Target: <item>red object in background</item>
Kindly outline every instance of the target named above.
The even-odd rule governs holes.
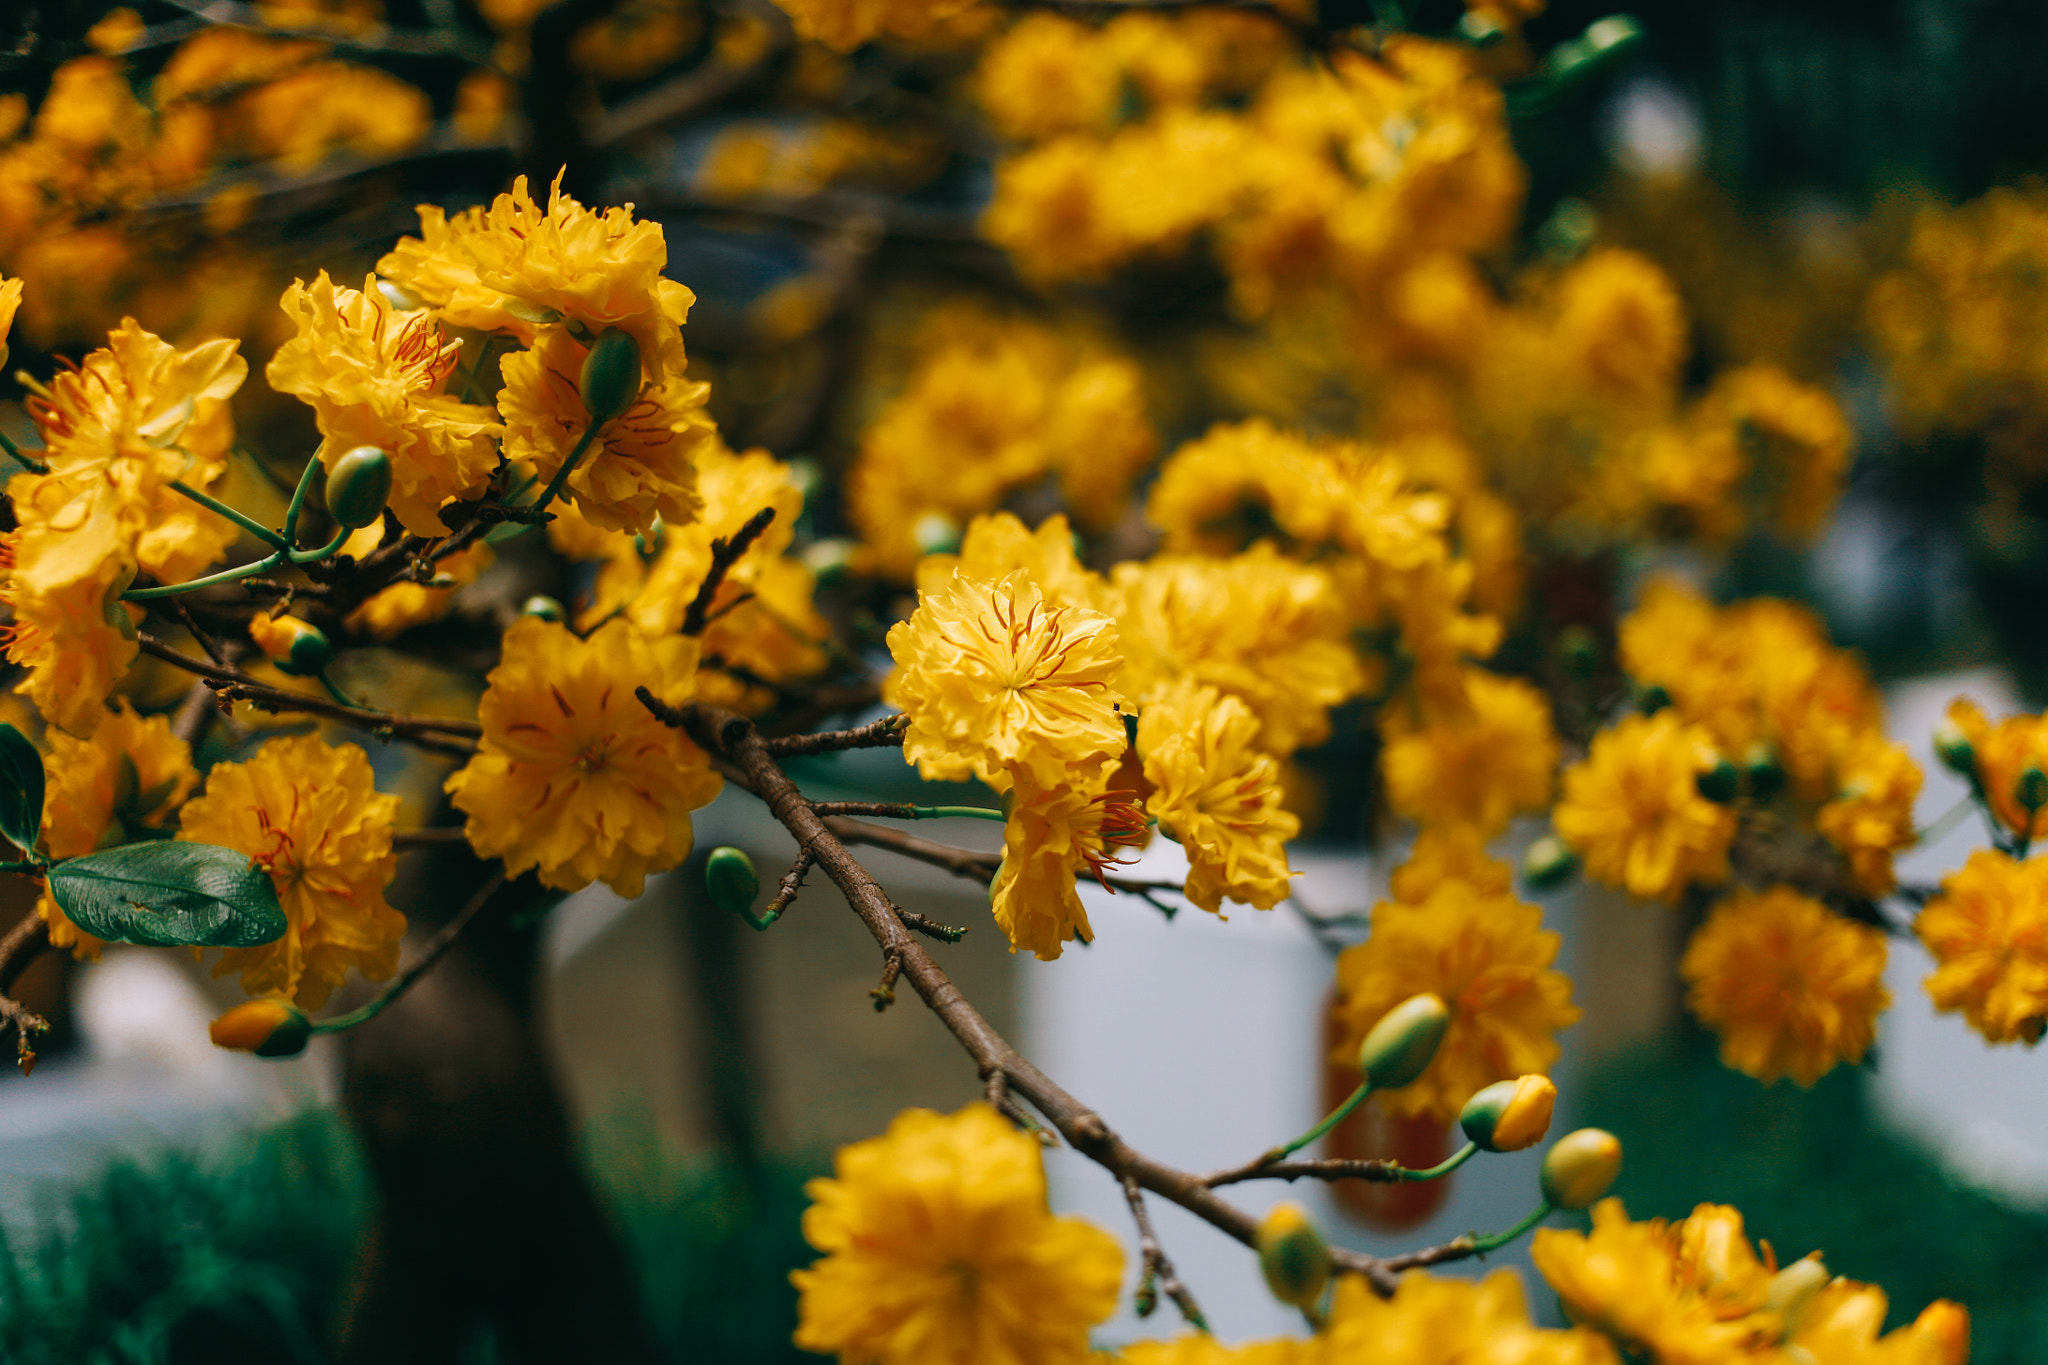
[[[1321,1155],[1341,1159],[1391,1158],[1414,1170],[1438,1164],[1450,1154],[1450,1126],[1428,1118],[1399,1118],[1388,1113],[1373,1095],[1323,1139]],[[1343,1212],[1372,1231],[1401,1232],[1427,1221],[1446,1200],[1454,1174],[1430,1181],[1387,1183],[1347,1180],[1330,1182],[1329,1188]],[[1333,1111],[1356,1087],[1361,1076],[1355,1066],[1338,1064],[1330,1058],[1342,1036],[1333,998],[1323,1012],[1322,1061],[1322,1113]]]

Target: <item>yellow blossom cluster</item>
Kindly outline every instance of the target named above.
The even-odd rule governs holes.
[[[1745,1236],[1741,1213],[1723,1205],[1701,1204],[1685,1220],[1631,1222],[1619,1200],[1608,1199],[1594,1206],[1590,1233],[1548,1228],[1537,1231],[1531,1251],[1539,1272],[1560,1297],[1571,1318],[1612,1338],[1631,1357],[1660,1365],[1811,1361],[1882,1365],[1962,1365],[1968,1354],[1969,1320],[1963,1308],[1947,1300],[1935,1300],[1911,1323],[1881,1337],[1887,1298],[1878,1287],[1828,1275],[1817,1254],[1781,1268],[1767,1243],[1759,1256]]]
[[[1039,324],[948,308],[926,321],[915,344],[918,356],[901,393],[868,424],[846,489],[847,507],[873,570],[892,578],[910,579],[921,555],[955,539],[968,519],[997,508],[1006,494],[1053,474],[1077,520],[1093,531],[1117,521],[1132,484],[1157,451],[1139,369],[1130,361]]]

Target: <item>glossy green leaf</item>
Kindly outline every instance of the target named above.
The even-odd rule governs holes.
[[[82,930],[105,940],[155,946],[189,945],[251,948],[282,937],[288,926],[269,875],[243,853],[220,846],[185,842],[149,842],[126,845],[58,863],[49,870],[48,887],[59,908]]]
[[[33,850],[39,838],[45,797],[45,779],[41,756],[27,738],[11,724],[0,724],[0,832],[25,852]]]

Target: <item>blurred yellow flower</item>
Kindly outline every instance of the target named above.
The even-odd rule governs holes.
[[[907,715],[904,755],[930,781],[977,777],[999,790],[1008,790],[1013,772],[1030,772],[1043,787],[1059,783],[1069,768],[1099,755],[1119,754],[1128,740],[1120,712],[1122,663],[1117,623],[1103,613],[1077,606],[1051,606],[1027,574],[1018,570],[997,581],[956,578],[937,593],[924,595],[909,620],[891,627],[887,642],[897,666],[884,685],[884,699]]]
[[[1778,885],[1760,893],[1741,889],[1719,904],[1692,938],[1680,962],[1679,973],[1689,986],[1687,1005],[1696,1016],[1720,1036],[1722,1063],[1768,1083],[1786,1075],[1807,1087],[1840,1062],[1858,1063],[1874,1042],[1878,1015],[1891,1003],[1882,979],[1888,950],[1881,930],[1847,919],[1788,886]]]
[[[2048,806],[2029,812],[2019,801],[2020,776],[2030,767],[2048,771],[2048,715],[2021,714],[2005,718],[1994,726],[1975,703],[1959,697],[1948,708],[1947,717],[1969,741],[1975,756],[1975,777],[1992,812],[2012,833],[2031,840],[2048,837]]]
[[[1434,1277],[1417,1270],[1403,1275],[1393,1296],[1384,1299],[1357,1275],[1338,1280],[1327,1328],[1318,1340],[1322,1359],[1337,1365],[1447,1365],[1619,1365],[1619,1356],[1605,1338],[1585,1328],[1558,1330],[1538,1328],[1530,1321],[1518,1274],[1502,1268],[1477,1281]]]
[[[449,534],[438,513],[444,502],[479,496],[498,463],[497,437],[504,431],[488,406],[465,403],[444,391],[461,353],[461,343],[446,340],[431,312],[396,309],[370,277],[361,292],[334,284],[323,271],[311,284],[295,281],[280,300],[297,329],[270,360],[265,376],[273,389],[297,396],[312,406],[323,441],[317,456],[328,468],[356,446],[371,445],[390,452],[394,477],[389,506],[411,533],[434,538]]]
[[[397,871],[390,838],[400,798],[377,793],[368,757],[355,745],[332,746],[312,735],[270,739],[247,763],[218,763],[208,771],[205,791],[183,806],[179,838],[233,848],[270,873],[289,924],[284,937],[269,945],[224,950],[214,975],[238,973],[248,994],[286,996],[306,1010],[323,1005],[353,967],[371,980],[383,980],[395,970],[406,918],[386,903],[385,890]]]
[[[1888,893],[1894,886],[1892,854],[1911,847],[1920,839],[1914,820],[1914,808],[1922,783],[1922,773],[1905,748],[1873,731],[1864,736],[1838,765],[1839,793],[1816,812],[1815,827],[1847,858],[1853,885],[1872,898]]]
[[[494,560],[494,551],[489,544],[475,543],[434,562],[435,583],[445,578],[452,581],[438,586],[403,580],[372,595],[346,619],[347,626],[380,641],[391,640],[414,626],[441,618],[452,606],[457,590],[474,581]],[[358,530],[344,544],[340,552],[360,560],[379,548],[386,526],[380,520]]]
[[[1075,553],[1073,533],[1064,515],[1050,516],[1033,532],[1011,512],[999,512],[974,519],[966,528],[958,554],[931,554],[918,563],[915,582],[921,594],[939,593],[951,582],[956,570],[964,578],[994,581],[1020,568],[1040,587],[1046,601],[1054,607],[1079,606],[1100,610],[1107,606],[1106,581],[1080,563]]]
[[[187,743],[173,734],[167,716],[139,716],[123,697],[87,740],[79,740],[54,729],[47,733],[46,800],[43,816],[43,852],[57,860],[80,856],[143,836],[140,831],[162,829],[200,780]],[[103,941],[76,928],[46,893],[35,909],[48,924],[51,943],[82,958],[98,958]]]
[[[1183,677],[1153,692],[1138,719],[1137,742],[1146,781],[1153,787],[1145,802],[1161,829],[1182,845],[1191,864],[1185,888],[1189,901],[1216,914],[1224,897],[1267,910],[1288,896],[1291,880],[1285,846],[1300,830],[1300,819],[1283,808],[1278,761],[1254,747],[1259,723],[1243,701]]]
[[[986,49],[976,73],[976,92],[993,125],[1005,136],[1022,141],[1036,141],[1064,132],[1105,128],[1115,120],[1122,95],[1122,75],[1115,51],[1095,27],[1049,12],[1027,13]]]
[[[1420,992],[1434,993],[1449,1005],[1452,1020],[1434,1059],[1416,1083],[1382,1094],[1381,1101],[1396,1115],[1427,1114],[1448,1123],[1474,1093],[1498,1080],[1546,1072],[1560,1053],[1555,1034],[1578,1020],[1581,1011],[1571,1003],[1571,980],[1551,968],[1561,942],[1558,933],[1542,930],[1542,912],[1504,892],[1488,892],[1463,881],[1446,879],[1415,904],[1383,901],[1372,910],[1370,938],[1338,957],[1336,1014],[1343,1034],[1333,1055],[1342,1065],[1355,1066],[1358,1049],[1367,1033],[1390,1009]]]
[[[1039,1144],[983,1104],[973,1104],[948,1117],[916,1108],[899,1114],[884,1135],[839,1149],[833,1177],[809,1181],[803,1235],[824,1257],[790,1276],[799,1293],[796,1344],[800,1349],[839,1356],[844,1365],[1083,1365],[1089,1358],[1088,1331],[1115,1311],[1124,1260],[1116,1238],[1082,1219],[1048,1212]]]
[[[1938,963],[1924,985],[1938,1010],[1962,1011],[1969,1024],[1992,1043],[2038,1043],[2048,1025],[2048,859],[2015,860],[2001,851],[1980,849],[1957,871],[1943,879],[1941,894],[1929,901],[1915,921],[1914,931]]]
[[[1118,850],[1143,846],[1149,835],[1146,817],[1134,791],[1117,786],[1119,759],[1104,755],[1074,764],[1054,781],[1041,783],[1035,774],[1019,769],[1008,807],[1003,864],[991,888],[991,909],[1013,952],[1022,947],[1045,961],[1058,958],[1070,940],[1091,941],[1094,935],[1075,885],[1077,873],[1106,878],[1106,869],[1119,863]]]
[[[1516,812],[1544,810],[1549,804],[1560,750],[1546,697],[1531,684],[1475,668],[1464,669],[1466,709],[1420,721],[1409,711],[1393,707],[1382,714],[1382,765],[1389,807],[1425,826],[1465,824],[1487,837],[1500,832]]]
[[[926,36],[945,21],[969,8],[975,0],[776,0],[794,22],[799,36],[845,53],[875,38],[885,36],[914,42]]]
[[[1395,900],[1418,905],[1439,885],[1447,881],[1462,881],[1484,895],[1506,895],[1512,891],[1513,870],[1505,863],[1488,856],[1485,839],[1474,826],[1467,824],[1426,826],[1420,831],[1406,861],[1390,875],[1390,889]]]
[[[543,885],[574,892],[599,879],[628,900],[641,894],[646,876],[673,868],[688,856],[692,842],[691,811],[712,801],[723,784],[702,751],[682,733],[657,721],[634,695],[641,685],[666,704],[681,705],[693,695],[699,643],[689,637],[648,638],[624,620],[610,621],[582,640],[560,623],[523,616],[504,635],[502,662],[489,674],[478,716],[485,730],[476,756],[445,783],[456,807],[466,814],[465,836],[481,857],[502,857],[511,876],[535,868]]]
[[[711,386],[686,379],[678,366],[665,379],[644,385],[633,405],[601,427],[562,490],[592,524],[609,530],[647,531],[657,515],[671,528],[694,521],[702,505],[696,487],[696,457],[716,440],[716,429],[705,409]],[[500,365],[506,383],[497,404],[505,425],[504,453],[508,458],[530,463],[545,487],[591,423],[574,375],[581,375],[589,349],[560,327],[543,327],[530,348],[506,356]]]
[[[1690,884],[1716,884],[1728,876],[1727,853],[1737,828],[1734,812],[1701,796],[1697,777],[1715,763],[1715,753],[1705,730],[1686,724],[1668,708],[1651,717],[1632,715],[1594,737],[1588,759],[1565,770],[1562,797],[1551,815],[1556,833],[1583,858],[1587,875],[1645,898],[1668,897]]]

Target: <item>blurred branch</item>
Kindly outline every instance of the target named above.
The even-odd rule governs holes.
[[[1142,1270],[1135,1298],[1135,1308],[1140,1317],[1149,1317],[1156,1307],[1156,1291],[1165,1293],[1176,1306],[1187,1323],[1205,1334],[1210,1328],[1195,1299],[1179,1278],[1172,1264],[1165,1254],[1150,1219],[1140,1186],[1132,1176],[1125,1175],[1120,1182],[1139,1234]]]
[[[9,994],[24,971],[50,944],[47,923],[32,908],[0,941],[0,1027],[11,1026],[17,1030],[18,1054],[25,1071],[32,1068],[35,1054],[31,1045],[31,1037],[49,1029],[47,1020],[22,1005]]]
[[[485,38],[456,29],[396,29],[381,25],[352,31],[270,23],[256,6],[234,0],[164,0],[167,4],[215,26],[245,29],[272,37],[311,39],[352,51],[421,56],[453,56],[481,66],[492,66],[492,44]]]
[[[687,121],[720,104],[747,87],[777,62],[795,43],[790,22],[780,9],[767,3],[748,6],[749,14],[770,27],[772,36],[752,60],[735,66],[713,58],[613,107],[592,120],[585,134],[586,145],[596,151],[612,150],[633,138]]]

